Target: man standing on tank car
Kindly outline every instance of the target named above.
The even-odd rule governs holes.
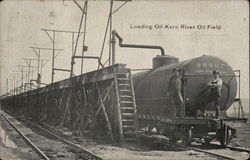
[[[174,76],[171,77],[168,87],[168,89],[172,103],[173,104],[175,108],[175,112],[176,116],[181,117],[183,117],[184,113],[183,112],[183,100],[181,92],[182,88],[182,81],[181,72],[180,74],[181,69],[177,68],[175,68],[174,70],[173,68]]]
[[[216,111],[216,118],[219,118],[220,114],[220,106],[218,104],[221,97],[221,91],[222,83],[223,83],[222,79],[219,78],[219,72],[215,70],[213,72],[213,78],[208,84],[208,85],[210,89],[209,95],[209,99],[213,102],[214,102],[214,104]]]

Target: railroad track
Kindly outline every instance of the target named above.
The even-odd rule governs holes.
[[[61,143],[65,145],[65,148],[70,148],[70,152],[74,152],[76,157],[74,157],[74,158],[86,160],[101,160],[103,159],[82,147],[67,140],[55,134],[50,131],[27,120],[15,115],[14,117],[15,117],[31,125],[40,131],[44,132],[45,133],[49,136],[51,136],[57,139]],[[31,146],[34,151],[38,154],[40,158],[47,160],[49,160],[51,156],[52,157],[55,158],[51,155],[56,154],[57,154],[58,151],[52,151],[50,150],[55,149],[51,147],[48,151],[48,147],[47,149],[39,143],[35,144],[31,139],[32,138],[30,134],[25,134],[21,129],[17,127],[18,124],[13,120],[9,120],[14,118],[9,116],[7,113],[3,112],[1,112],[1,114],[6,120],[18,133],[24,140],[29,146]],[[49,138],[42,140],[49,142],[50,140]],[[40,144],[40,148],[39,146]]]
[[[144,134],[140,134],[141,137],[150,139],[152,141],[157,145],[155,146],[161,146],[159,147],[165,148],[166,145],[169,149],[169,145],[171,147],[175,147],[181,149],[189,150],[193,150],[199,152],[207,154],[217,158],[229,160],[237,160],[242,158],[231,157],[227,155],[218,153],[211,151],[209,151],[205,149],[203,149],[199,146],[186,146],[179,144],[174,143],[170,143],[168,140],[161,138],[156,137],[152,137],[151,135]],[[245,159],[250,159],[250,154],[249,156],[250,151],[246,149],[238,148],[237,147],[225,146],[225,150],[227,148],[233,151],[240,152],[247,152],[248,154],[248,158]],[[221,145],[211,144],[212,145],[218,147]],[[222,149],[221,146],[220,149]]]
[[[162,146],[170,146],[179,148],[187,150],[192,150],[203,153],[222,159],[232,160],[236,160],[236,158],[230,157],[227,155],[225,155],[221,154],[206,150],[196,146],[184,146],[180,144],[178,144],[170,143],[168,140],[160,138],[153,137],[155,138],[150,137],[150,135],[142,134],[140,134],[140,137],[147,138],[153,141],[159,145],[159,144]],[[15,117],[33,126],[38,129],[43,131],[52,136],[72,147],[81,150],[85,155],[85,159],[101,160],[103,158],[101,158],[94,154],[88,151],[80,146],[69,141],[44,128],[33,123],[19,116],[15,115],[12,115]],[[43,151],[41,150],[29,140],[28,139],[27,137],[25,138],[25,135],[20,135],[27,140],[24,140],[31,145],[34,150],[44,159],[49,159]],[[237,152],[247,152],[249,155],[250,151],[245,149],[227,146],[224,147]],[[6,120],[13,126],[15,125],[6,117],[6,113],[1,113]],[[218,146],[220,145],[212,144],[211,145],[219,147]],[[18,129],[15,130],[18,130],[19,129],[16,127],[14,127]],[[17,132],[21,132],[20,130]]]
[[[236,158],[232,157],[217,153],[205,150],[200,148],[189,146],[183,146],[181,147],[185,147],[185,148],[193,150],[204,153],[215,156],[216,157],[224,159],[233,160],[238,160]],[[239,150],[236,151],[244,152],[241,150],[242,151]]]

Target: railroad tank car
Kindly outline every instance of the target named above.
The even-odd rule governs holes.
[[[201,101],[206,99],[209,91],[207,84],[213,77],[212,72],[215,70],[220,73],[220,77],[223,81],[223,84],[221,90],[222,95],[219,104],[221,112],[224,117],[226,116],[225,112],[232,104],[235,98],[237,91],[237,83],[234,72],[230,65],[223,60],[219,58],[213,56],[205,55],[198,57],[179,62],[177,57],[167,55],[162,56],[158,56],[153,59],[153,68],[150,70],[144,72],[140,72],[133,75],[134,79],[134,84],[137,108],[139,113],[149,113],[155,115],[168,116],[172,116],[174,111],[173,106],[169,97],[168,87],[170,79],[174,74],[173,69],[178,68],[185,72],[184,77],[183,94],[185,94],[181,96],[185,97],[185,116],[194,116],[205,107],[201,105]],[[214,104],[210,103],[206,105],[207,112],[215,116],[215,111]]]

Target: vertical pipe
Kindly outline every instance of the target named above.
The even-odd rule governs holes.
[[[33,70],[31,71],[32,75],[32,80],[31,78],[29,84],[30,86],[30,91],[32,89],[32,85],[33,75]]]
[[[112,37],[112,12],[113,8],[112,10],[113,6],[113,0],[110,0],[110,16],[109,14],[110,18],[110,22],[109,20],[110,24],[110,35],[109,40],[110,38],[109,49],[109,67],[111,63],[110,62],[111,57],[112,53],[112,52],[113,49],[111,49],[112,45],[112,41],[111,43]]]
[[[107,23],[104,36],[103,42],[100,55],[100,62],[102,60],[103,52],[106,39],[106,37],[108,30],[110,22],[108,21],[110,21],[110,17],[112,13],[112,9],[110,7],[110,10]],[[98,70],[100,66],[100,65],[99,63],[98,66]]]
[[[9,91],[11,94],[11,87],[12,89],[11,83],[11,79],[9,79]]]
[[[21,70],[22,74],[22,78],[21,76],[22,79],[22,83],[21,85],[23,88],[23,65]]]
[[[39,72],[40,68],[40,50],[39,48],[38,55],[38,62],[37,75],[37,88],[40,88],[41,76]],[[39,79],[38,80],[38,78],[39,78]]]
[[[55,51],[55,30],[53,30],[53,45],[52,49],[53,47],[52,60],[52,72],[51,83],[55,82],[54,81],[54,65]]]
[[[6,80],[6,93],[8,93],[8,77]]]
[[[28,72],[26,72],[26,77],[25,88],[25,92],[28,91],[27,83],[28,77]]]
[[[28,64],[28,79],[27,83],[29,83],[30,79],[30,71],[31,63],[31,59]]]
[[[33,74],[34,72],[33,71],[33,67],[30,68],[32,68],[31,73],[31,79],[30,80],[34,79],[33,78]]]
[[[18,94],[18,90],[19,82],[18,80],[19,76],[17,76],[17,81],[16,85],[17,83],[16,88],[16,94]]]
[[[13,81],[14,79],[13,85],[14,95],[15,97],[15,76],[14,74]]]
[[[111,39],[112,47],[112,65],[116,64],[115,63],[115,46],[116,42],[115,35],[116,34],[112,33],[112,41]]]
[[[38,51],[38,63],[37,72],[37,76],[39,74],[40,64],[40,48]]]
[[[10,79],[11,81],[10,80],[11,84],[10,86],[11,90],[11,94],[13,94],[13,85],[12,81],[14,80]]]
[[[86,27],[87,21],[87,10],[88,6],[86,5],[88,5],[88,1],[85,1],[85,11],[84,9],[85,13],[84,26],[84,30],[83,34],[84,32],[83,39],[83,45],[82,56],[84,56],[85,48],[84,50],[85,44],[86,30],[87,25]],[[83,59],[81,59],[81,75],[83,72]]]
[[[42,82],[42,71],[43,65],[43,61],[41,61],[41,65],[40,76],[40,82]]]
[[[14,83],[13,81],[14,89],[14,108],[16,105],[16,96],[15,98],[16,92],[16,84],[15,86],[16,81],[15,78],[16,80],[15,72],[14,75]]]
[[[73,78],[73,70],[75,69],[73,69],[75,61],[74,63],[74,56],[73,58],[74,54],[74,52],[71,58],[71,66],[70,77],[70,81],[72,76]]]
[[[74,54],[74,32],[72,32],[72,57]]]
[[[73,76],[73,72],[74,70],[73,66],[74,68],[74,57],[76,54],[77,47],[80,34],[82,25],[83,15],[84,17],[84,12],[82,12],[80,23],[78,30],[77,35],[76,43],[73,50],[74,51],[71,58],[71,65],[70,74],[70,78],[74,77]],[[72,41],[73,43],[73,40]]]

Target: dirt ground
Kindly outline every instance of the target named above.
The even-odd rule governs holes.
[[[91,152],[95,153],[97,155],[106,160],[215,160],[216,158],[206,154],[194,151],[179,150],[175,148],[165,149],[166,150],[153,149],[149,146],[145,144],[126,143],[122,145],[115,145],[99,142],[101,141],[95,142],[87,138],[81,138],[72,134],[73,133],[65,128],[58,128],[54,126],[53,125],[53,129],[55,129],[59,132],[64,134],[65,135],[72,137],[72,139],[77,139],[77,142],[73,142],[80,145],[84,148]]]
[[[89,151],[94,153],[100,157],[106,160],[214,160],[218,158],[202,153],[191,150],[187,151],[188,150],[179,150],[175,148],[159,149],[152,148],[148,145],[144,144],[126,143],[122,145],[114,145],[101,142],[97,141],[93,141],[87,138],[83,138],[78,136],[73,135],[72,132],[65,128],[59,128],[55,126],[51,126],[56,130],[61,133],[74,139],[73,143],[76,143]],[[8,130],[7,128],[0,125],[1,136],[0,139],[0,158],[3,159],[32,159],[31,157],[27,156],[27,151],[22,151],[15,143],[19,140],[15,136],[13,132]],[[5,140],[6,142],[6,135],[14,143],[10,145],[3,141]],[[5,134],[3,137],[2,133],[3,134],[1,130],[4,130]]]
[[[241,147],[246,149],[250,149],[250,124],[249,122],[247,123],[230,123],[230,127],[231,126],[237,130],[237,136],[234,140],[232,144],[232,146]]]
[[[33,151],[21,138],[18,134],[11,126],[7,124],[5,120],[1,117],[0,120],[0,159],[3,160],[19,160],[24,159],[22,160],[31,159],[37,159],[38,157]]]
[[[92,141],[88,139],[84,138],[74,137],[81,141],[80,145],[90,151],[96,154],[106,160],[135,160],[133,159],[140,160],[176,160],[174,159],[183,160],[199,160],[210,159],[212,160],[217,158],[209,157],[202,153],[197,152],[193,151],[173,151],[153,150],[146,146],[138,146],[134,144],[125,144],[121,146],[116,146],[109,144],[102,144]],[[15,138],[14,134],[5,127],[1,125],[0,127],[2,131],[1,130],[0,147],[0,156],[1,160],[4,159],[8,160],[13,159],[13,160],[28,159],[35,159],[34,157],[30,157],[27,150],[23,151],[15,142],[17,142],[19,138]],[[63,133],[70,135],[73,133],[64,129]],[[6,143],[6,136],[9,141],[10,142]],[[4,130],[4,135],[2,134]]]
[[[7,147],[2,143],[2,139],[0,137],[1,142],[0,143],[0,156],[1,160],[8,160],[12,159],[19,160],[23,158],[22,154],[24,154],[19,152],[18,154],[18,150],[11,148]]]

